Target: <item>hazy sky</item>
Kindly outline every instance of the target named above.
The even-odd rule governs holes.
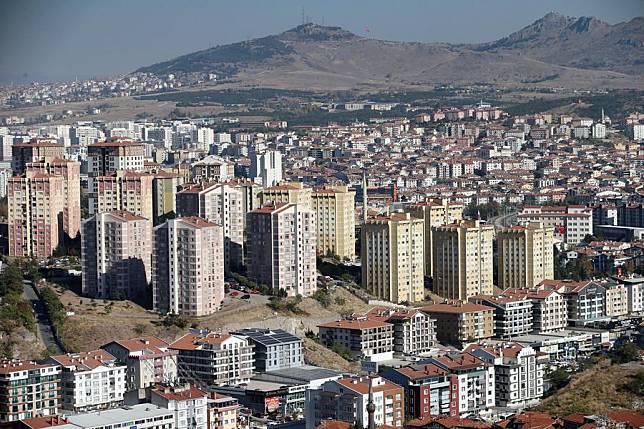
[[[303,10],[310,21],[342,27],[360,35],[389,40],[433,42],[482,42],[497,39],[530,23],[552,10],[570,16],[595,16],[612,24],[644,15],[644,0],[424,0],[172,0],[0,0],[0,82],[18,79],[26,73],[30,79],[60,80],[96,76],[103,77],[131,71],[142,66],[208,47],[281,32],[300,24]]]

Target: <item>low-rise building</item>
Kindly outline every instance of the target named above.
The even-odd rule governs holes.
[[[376,375],[368,378],[348,377],[324,383],[319,389],[311,389],[306,391],[306,429],[315,429],[323,420],[332,419],[353,423],[359,428],[368,428],[368,423],[367,405],[371,397],[375,406],[374,421],[377,426],[386,425],[401,428],[405,419],[404,408],[404,397],[403,388]]]
[[[208,422],[207,415],[207,394],[199,389],[188,384],[183,385],[163,385],[151,391],[151,404],[170,410],[174,413],[174,429],[206,428]]]
[[[428,352],[436,345],[436,337],[435,322],[428,314],[416,309],[398,310],[389,315],[385,321],[393,325],[394,349],[396,353],[415,355]]]
[[[233,334],[245,336],[254,344],[255,370],[263,372],[299,367],[304,364],[304,348],[302,339],[281,329],[274,330],[258,328],[247,328],[233,332]]]
[[[494,366],[495,380],[495,395],[496,405],[502,407],[521,408],[536,405],[543,395],[544,360],[540,358],[535,350],[528,346],[523,346],[517,343],[486,345],[472,344],[465,351]]]
[[[207,402],[207,414],[208,422],[207,429],[236,429],[237,427],[238,412],[240,408],[238,400],[232,397],[214,392],[211,392],[208,397]]]
[[[524,295],[515,297],[511,296],[487,295],[478,295],[480,296],[471,297],[469,301],[477,304],[481,304],[490,307],[494,309],[495,338],[503,338],[503,339],[532,332],[533,328],[533,305],[531,300]]]
[[[169,349],[168,343],[154,336],[143,337],[121,340],[115,340],[100,347],[115,357],[127,366],[125,381],[126,391],[135,391],[138,398],[145,398],[145,389],[156,384],[164,382],[172,382],[177,380],[177,351]]]
[[[543,333],[558,331],[565,328],[568,323],[568,316],[566,302],[562,296],[557,292],[553,290],[540,290],[532,288],[530,289],[507,289],[503,291],[503,296],[525,297],[531,300],[533,304],[533,331]]]
[[[178,351],[178,373],[181,378],[197,385],[234,385],[248,382],[253,375],[254,369],[253,345],[246,336],[211,332],[206,330],[194,329],[171,344],[170,349]]]
[[[126,388],[126,366],[105,350],[94,350],[94,351],[52,356],[44,362],[60,366],[62,370],[61,379],[61,386],[62,408],[73,412],[83,412],[98,409],[104,409],[122,405]]]
[[[580,282],[576,282],[569,280],[545,280],[537,286],[542,289],[546,289],[555,290],[562,295],[566,303],[569,324],[582,324],[605,318],[606,316],[606,288],[597,282],[592,281]]]
[[[470,303],[443,303],[430,305],[422,308],[422,310],[436,320],[436,326],[437,338],[439,342],[448,344],[461,345],[468,342],[477,341],[490,338],[494,336],[494,329],[493,308],[488,306]]]
[[[326,347],[333,348],[339,348],[346,351],[354,358],[367,358],[373,361],[384,360],[389,359],[393,357],[393,325],[389,323],[379,320],[371,319],[366,316],[355,316],[345,319],[318,325],[319,331],[319,337],[321,341]]]
[[[60,389],[60,366],[55,364],[39,364],[31,361],[9,360],[1,360],[0,365],[0,423],[16,422],[22,419],[40,416],[56,415],[59,411]]]
[[[381,376],[404,388],[405,402],[405,417],[409,419],[414,418],[423,419],[430,416],[447,415],[454,416],[460,414],[457,407],[459,392],[452,383],[453,377],[449,371],[430,363],[414,364],[399,368],[386,367]]]

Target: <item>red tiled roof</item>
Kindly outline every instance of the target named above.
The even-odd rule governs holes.
[[[493,308],[483,305],[476,304],[470,303],[458,303],[454,304],[448,303],[440,303],[422,307],[422,310],[429,313],[468,313],[491,310],[492,312]]]

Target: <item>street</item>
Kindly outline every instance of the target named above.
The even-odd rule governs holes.
[[[62,354],[64,352],[54,337],[52,328],[43,302],[39,298],[34,289],[32,282],[28,280],[23,280],[23,297],[27,300],[31,302],[36,322],[37,336],[46,347],[58,354]]]

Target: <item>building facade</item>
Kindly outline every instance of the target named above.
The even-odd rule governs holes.
[[[355,260],[355,192],[349,191],[347,186],[333,186],[314,189],[312,196],[312,204],[316,214],[317,236],[317,253],[321,255],[332,254],[342,259]]]
[[[396,303],[409,302],[415,302],[424,300],[424,276],[425,272],[424,245],[424,223],[422,219],[413,218],[407,213],[395,213],[390,215],[369,219],[362,227],[361,251],[362,285],[370,293],[376,297]]]

